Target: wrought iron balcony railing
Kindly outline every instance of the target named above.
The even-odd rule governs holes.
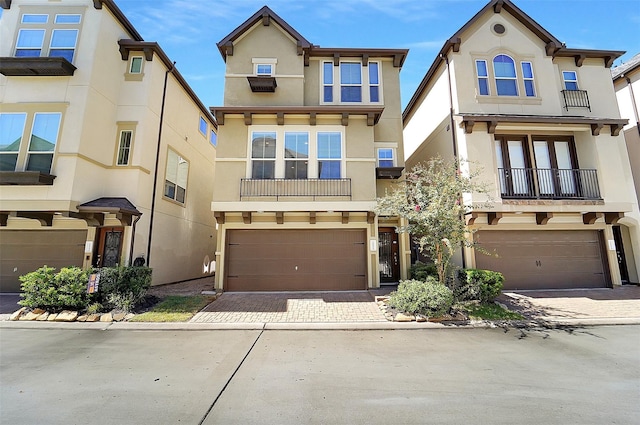
[[[351,178],[331,179],[245,179],[241,179],[240,192],[240,198],[257,197],[274,197],[278,199],[281,197],[310,197],[314,200],[318,197],[342,197],[351,199]]]
[[[571,169],[499,168],[498,173],[500,181],[502,199],[587,199],[592,200],[601,199],[596,169]]]
[[[562,90],[562,92],[565,104],[565,108],[567,111],[569,107],[583,107],[588,108],[591,112],[590,105],[587,90]]]

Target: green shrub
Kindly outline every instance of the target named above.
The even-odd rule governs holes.
[[[77,267],[62,268],[57,274],[54,269],[45,265],[39,269],[19,277],[21,284],[21,298],[20,305],[32,308],[40,308],[54,313],[66,309],[80,310],[87,307],[90,298],[86,291],[88,279],[87,272]]]
[[[99,290],[102,303],[106,308],[129,311],[144,298],[151,284],[152,273],[152,269],[147,267],[122,267],[106,268],[95,269],[93,273],[100,273]]]
[[[492,302],[502,291],[504,282],[504,276],[499,272],[475,269],[461,269],[458,273],[458,281],[453,289],[456,300],[461,301],[479,301],[482,303]]]
[[[415,280],[426,281],[428,276],[438,277],[438,275],[436,266],[433,264],[428,264],[418,261],[411,266],[409,271],[410,273],[410,278]]]
[[[428,317],[438,317],[447,313],[451,308],[453,301],[453,294],[451,290],[444,285],[438,283],[436,278],[429,276],[426,281],[412,280],[401,281],[397,291],[391,292],[389,300],[389,305],[401,311],[412,314],[421,314]]]

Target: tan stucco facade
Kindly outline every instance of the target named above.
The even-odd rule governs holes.
[[[469,161],[462,170],[480,170],[480,179],[489,189],[492,207],[467,217],[470,228],[476,231],[575,230],[600,230],[603,236],[605,272],[614,286],[622,283],[615,249],[624,251],[630,282],[637,282],[640,268],[640,218],[627,151],[609,68],[611,60],[618,52],[572,50],[556,43],[554,38],[506,0],[498,5],[492,1],[444,45],[442,58],[437,58],[404,113],[404,134],[407,168],[437,155],[447,158],[457,157]],[[524,168],[543,169],[541,153],[548,139],[552,145],[562,139],[571,150],[574,172],[586,178],[587,173],[597,174],[598,196],[546,196],[540,192],[528,195],[505,196],[505,181],[498,170],[506,167],[502,154],[507,159],[517,144],[522,142]],[[500,54],[510,58],[515,69],[515,95],[498,95],[496,69],[492,63]],[[585,91],[591,108],[567,106],[563,97],[567,75],[576,75],[578,88]],[[465,253],[466,267],[474,266],[478,254],[468,248]],[[621,229],[624,247],[616,247],[613,234],[615,225]],[[486,197],[467,193],[466,202],[484,202]],[[532,78],[525,76],[524,67],[532,69]],[[451,104],[453,117],[448,113]]]
[[[197,98],[156,43],[144,43],[112,1],[67,0],[54,2],[10,1],[11,7],[3,11],[0,29],[1,44],[0,57],[15,57],[17,31],[26,27],[19,22],[24,14],[48,15],[51,26],[56,14],[80,14],[78,37],[72,63],[77,68],[72,75],[52,76],[0,76],[0,114],[24,114],[26,121],[14,170],[3,169],[14,178],[27,170],[32,123],[37,113],[54,112],[62,114],[49,174],[55,176],[53,184],[27,185],[0,185],[1,211],[4,218],[0,232],[21,229],[43,232],[64,228],[88,229],[82,264],[87,267],[96,263],[100,229],[109,226],[123,229],[117,264],[130,264],[135,257],[149,257],[148,244],[151,238],[150,265],[153,269],[153,284],[163,284],[209,275],[209,267],[204,267],[205,258],[214,259],[216,231],[210,209],[213,189],[215,148],[210,142],[211,131],[216,131],[214,118]],[[179,182],[180,188],[186,184],[184,199],[174,194],[164,197],[168,166],[167,161],[170,150],[179,156],[179,163],[188,163],[186,177]],[[141,215],[109,211],[83,212],[81,205],[102,198],[126,198]],[[18,268],[2,277],[21,275],[30,271]],[[154,205],[152,205],[156,160],[158,169]],[[128,147],[128,157],[122,157],[119,148]],[[119,46],[119,40],[130,40],[126,48]],[[153,207],[152,237],[149,232]],[[162,131],[158,149],[161,115]],[[44,217],[35,226],[34,218]],[[204,133],[199,130],[202,118]]]
[[[396,50],[338,49],[334,52],[322,54],[266,6],[218,44],[226,64],[224,106],[211,108],[219,122],[216,174],[225,178],[216,179],[211,209],[218,220],[218,233],[216,259],[216,289],[227,290],[227,265],[229,261],[228,232],[236,230],[363,230],[368,243],[362,249],[366,259],[366,289],[380,286],[378,227],[397,227],[398,219],[375,217],[376,197],[382,195],[390,180],[376,179],[379,149],[391,149],[395,166],[401,169],[404,165],[399,79],[401,64],[393,55],[404,58],[406,51]],[[338,77],[341,64],[347,62],[361,70],[362,101],[340,103]],[[276,144],[271,175],[264,178],[256,176],[253,166],[262,159],[253,155],[255,134],[267,134]],[[293,178],[284,167],[289,167],[291,154],[283,142],[293,134],[302,134],[307,144],[304,175]],[[339,166],[333,171],[336,182],[330,184],[321,170],[323,166],[319,140],[328,134],[340,142],[332,147]],[[271,65],[271,73],[263,77],[275,79],[275,88],[268,92],[254,92],[248,78],[257,77],[257,64]],[[410,259],[409,243],[406,235],[399,235],[399,278],[406,278]],[[378,101],[368,91],[375,83],[368,66],[378,70]],[[325,99],[326,72],[331,73],[334,100]],[[243,181],[255,189],[242,189]],[[304,282],[300,282],[299,289],[304,289]]]

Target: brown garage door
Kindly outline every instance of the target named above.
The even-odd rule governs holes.
[[[82,266],[87,230],[1,230],[0,235],[0,292],[20,292],[19,276],[35,270],[45,265],[58,269],[67,266]]]
[[[227,232],[226,251],[226,274],[224,287],[226,291],[264,291],[331,290],[361,290],[367,288],[366,271],[366,234],[364,230],[347,230],[327,229],[325,230],[231,230]]]
[[[481,231],[476,234],[476,239],[485,250],[499,254],[498,258],[477,253],[476,258],[477,268],[500,271],[505,275],[505,289],[556,289],[579,288],[597,288],[606,287],[608,283],[608,275],[602,246],[601,231],[577,231]]]

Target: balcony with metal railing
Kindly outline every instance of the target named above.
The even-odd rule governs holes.
[[[591,111],[589,99],[588,94],[586,90],[562,90],[561,92],[563,96],[565,105],[567,112],[570,107],[581,107],[588,108],[589,111]]]
[[[598,200],[602,199],[600,193],[596,169],[555,169],[533,168],[498,168],[502,199],[567,199]]]
[[[313,198],[311,199],[334,197],[344,198],[350,200],[352,194],[350,178],[330,179],[285,179],[281,178],[271,179],[256,179],[242,178],[240,186],[240,199],[259,197],[271,197],[276,199],[285,198],[290,199],[296,197]]]

